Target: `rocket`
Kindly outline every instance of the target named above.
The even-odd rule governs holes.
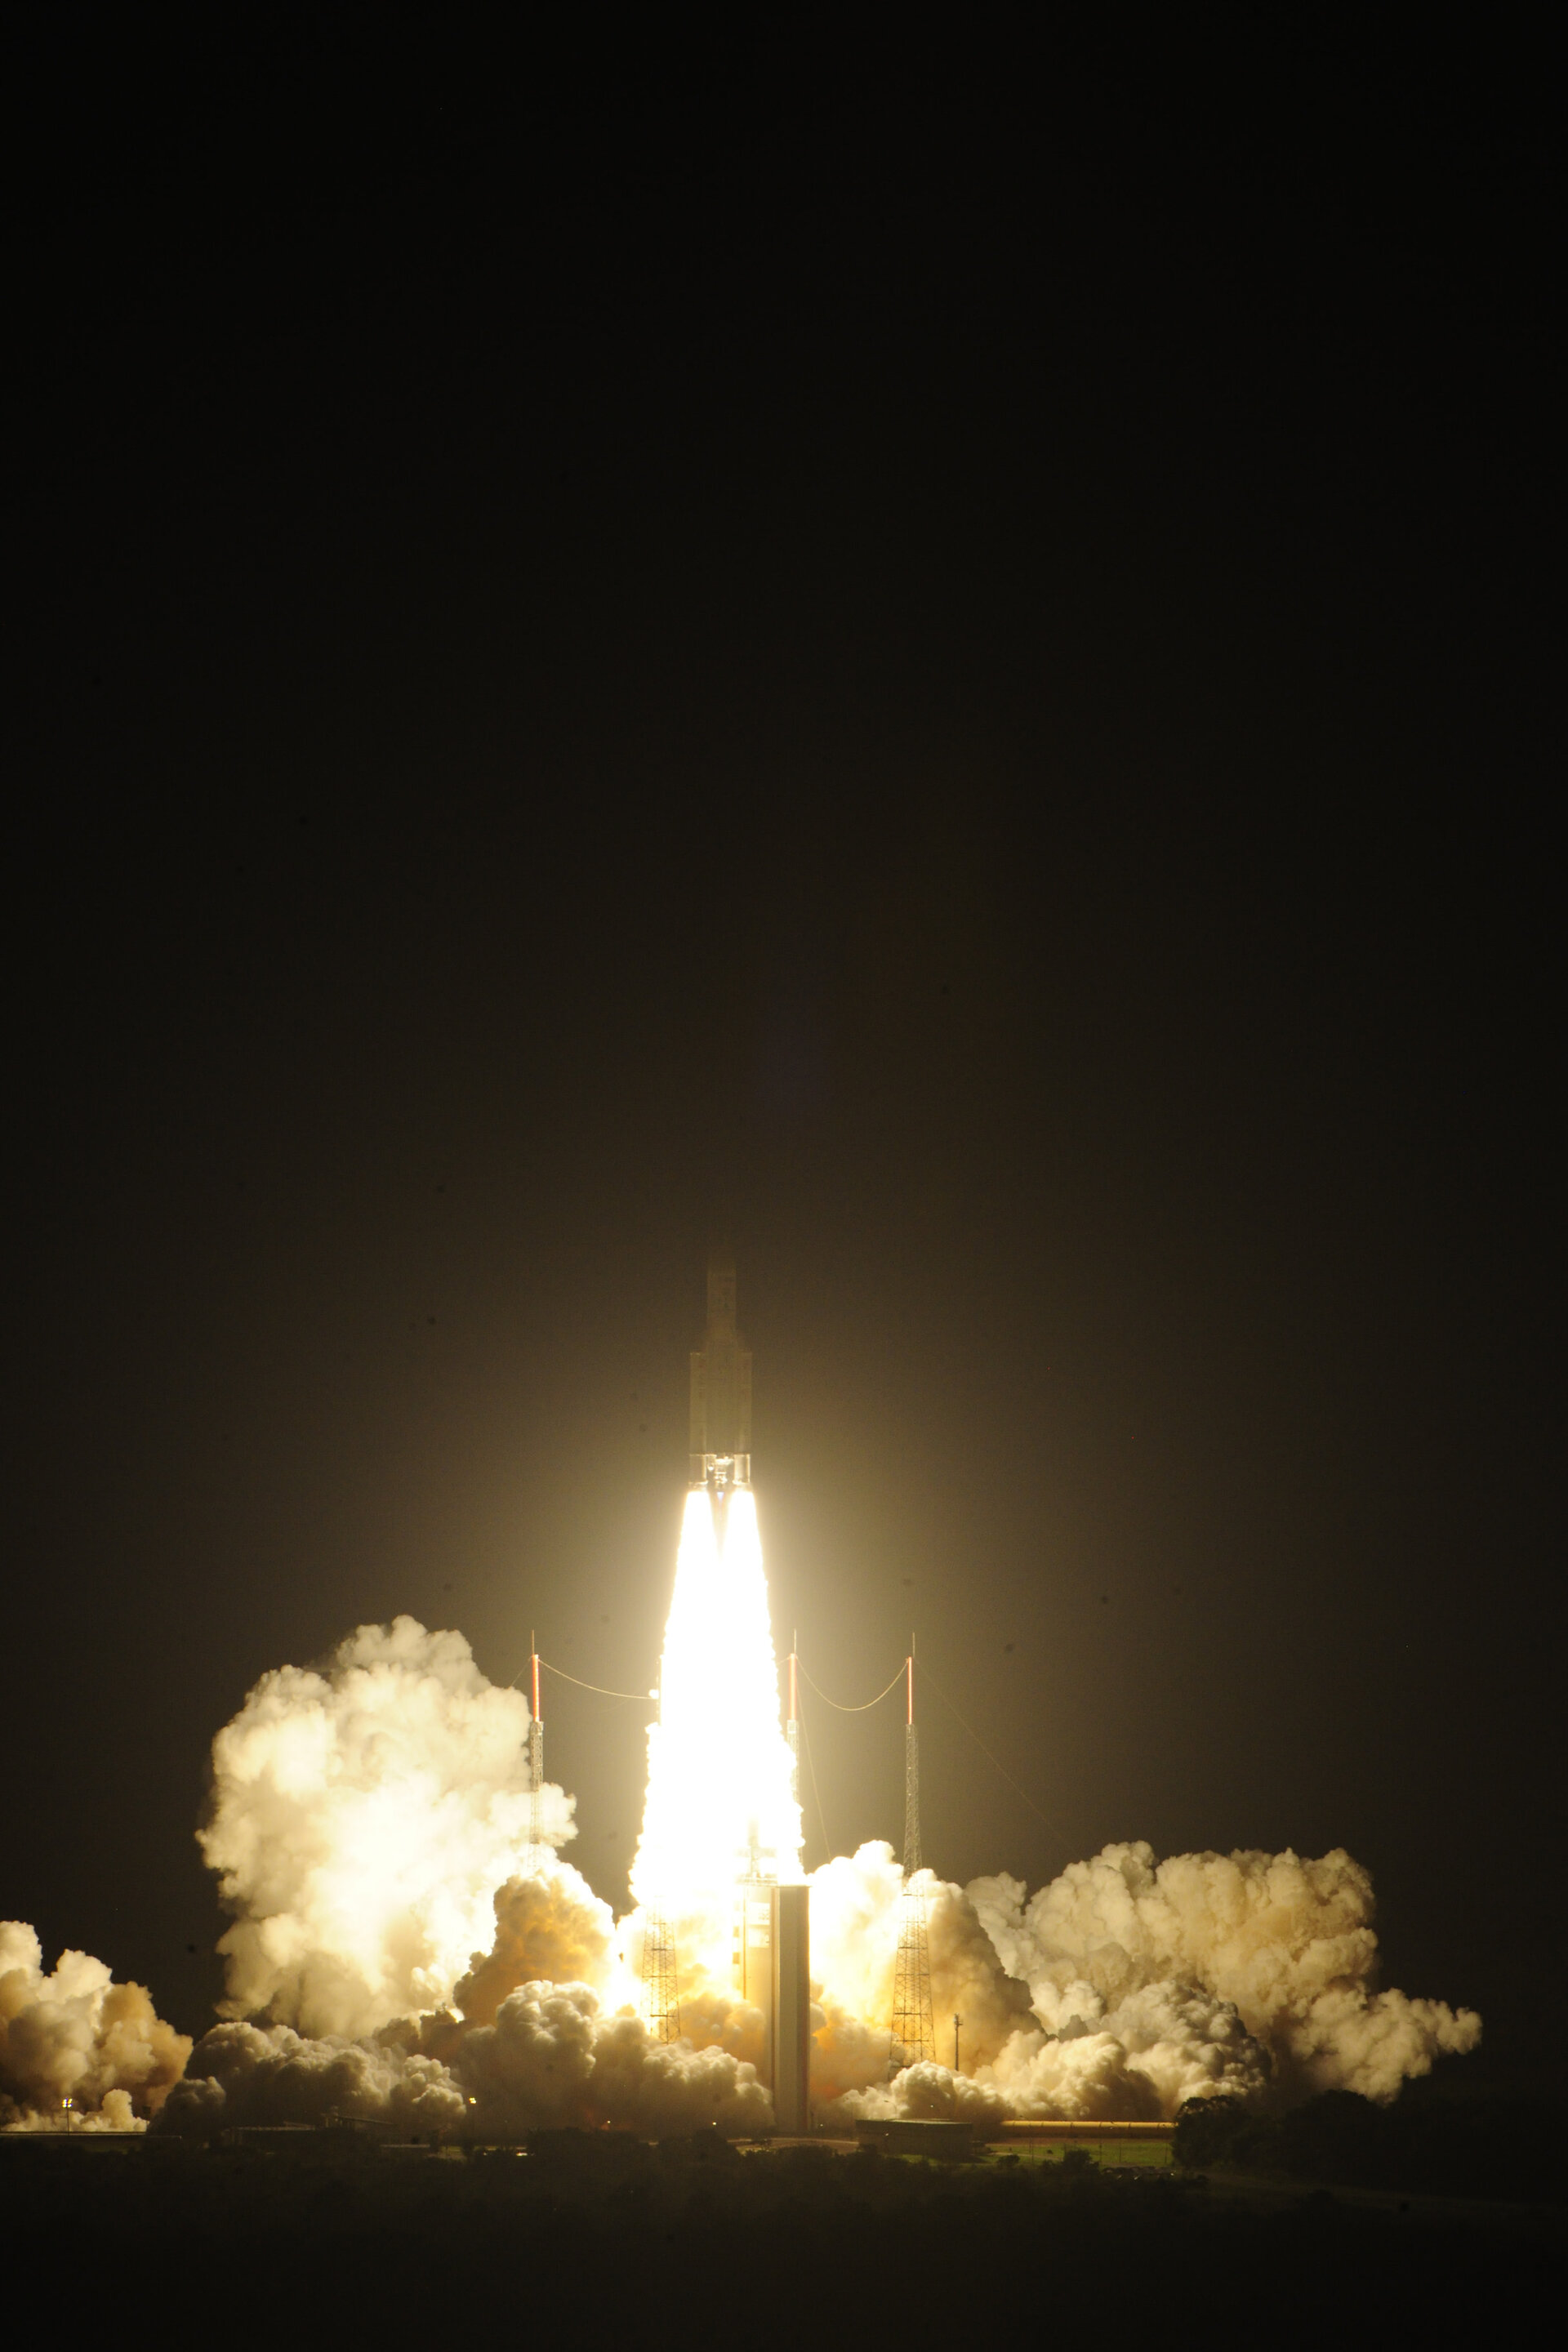
[[[732,1255],[716,1251],[710,1261],[707,1293],[707,1325],[702,1346],[690,1355],[690,1485],[720,1491],[734,1486],[749,1486],[751,1478],[752,1356],[736,1329],[736,1279]]]

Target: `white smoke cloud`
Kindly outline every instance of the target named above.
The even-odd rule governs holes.
[[[753,2066],[721,2048],[654,2042],[635,2015],[604,2013],[598,1994],[584,1984],[533,1982],[506,1996],[489,2026],[453,2025],[445,2059],[384,2038],[303,2037],[288,2026],[229,2022],[216,2026],[195,2046],[185,2078],[168,2097],[160,2128],[205,2138],[231,2125],[321,2123],[331,2116],[364,2120],[394,2137],[464,2137],[510,2140],[540,2128],[613,2126],[664,2137],[713,2125],[733,2137],[767,2129],[772,2105]]]
[[[888,1843],[876,1841],[825,1866],[812,1878],[812,1964],[823,2015],[813,2051],[813,2099],[827,2119],[846,2126],[858,2116],[909,2116],[922,2119],[963,2119],[984,2127],[1009,2115],[1070,2117],[1155,2116],[1169,2110],[1149,2068],[1133,2063],[1130,2047],[1110,2032],[1050,2037],[1031,2008],[1029,1987],[1008,1973],[970,1894],[924,1870],[908,1883]],[[924,1895],[935,2055],[889,2077],[894,1975],[906,1887]],[[1157,2036],[1152,2016],[1143,2041],[1152,2049]],[[960,2066],[952,2065],[955,2015]]]
[[[895,1967],[906,1879],[887,1841],[864,1843],[853,1857],[837,1857],[812,1876],[810,1929],[813,1974],[834,2007],[854,2020],[891,2021]],[[960,2016],[960,2050],[967,2073],[994,2059],[1029,2016],[1029,1992],[1000,1967],[994,1947],[966,1893],[924,1869],[906,1884],[924,1897],[933,2016],[938,2049],[952,2050],[952,2017]],[[885,2074],[888,2053],[884,2037],[879,2069]]]
[[[495,1937],[489,1953],[475,1952],[449,2008],[397,2020],[372,2036],[303,2036],[288,2024],[221,2023],[198,2043],[163,2117],[164,2128],[205,2137],[231,2124],[321,2122],[329,2114],[363,2119],[396,2137],[453,2136],[511,2138],[542,2127],[613,2126],[663,2137],[715,2123],[733,2135],[766,2128],[773,2111],[755,2068],[763,2042],[761,2013],[747,2005],[700,1995],[692,2006],[696,2042],[656,2042],[629,2009],[611,2010],[600,1988],[615,1972],[612,1914],[571,1867],[555,1862],[536,1876],[511,1880],[494,1895]]]
[[[453,1990],[452,2005],[470,2026],[493,2024],[500,2005],[519,1987],[537,1982],[582,1984],[602,1989],[613,1971],[615,1932],[614,1914],[574,1868],[557,1861],[532,1875],[511,1879],[493,1895],[495,1931],[490,1951],[472,1954],[469,1969]]]
[[[388,1626],[363,1626],[341,1643],[323,1672],[285,1666],[265,1675],[214,1743],[212,1807],[198,1842],[236,1922],[219,1943],[227,1963],[226,2016],[266,2016],[310,2036],[362,2037],[405,2011],[441,2005],[489,1934],[492,1894],[520,1867],[531,1832],[526,1749],[530,1711],[521,1692],[490,1685],[459,1633],[427,1631],[405,1614]],[[542,1797],[541,1839],[555,1847],[574,1834],[572,1801],[552,1784]]]
[[[1168,2116],[1196,2094],[1289,2097],[1339,2086],[1385,2098],[1442,2051],[1473,2047],[1480,2026],[1473,2014],[1376,1990],[1370,1880],[1348,1856],[1194,1855],[1157,1864],[1147,1845],[1112,1846],[1028,1898],[1021,1882],[998,1876],[962,1889],[921,1872],[938,2055],[888,2077],[893,1975],[907,1881],[886,1842],[874,1842],[823,1867],[813,1879],[814,2105],[828,2123],[879,2115],[966,2118],[984,2128],[1008,2116],[1082,2118]],[[330,2110],[375,2119],[389,2130],[511,2137],[545,2126],[616,2126],[660,2136],[712,2123],[736,2135],[768,2128],[772,2104],[758,2073],[765,2046],[763,2014],[693,1964],[675,2043],[653,2041],[631,2005],[620,1949],[635,1939],[574,1871],[559,1860],[493,1895],[493,1939],[453,1986],[450,2006],[405,2018],[371,2035],[304,2037],[285,2024],[218,2026],[199,2046],[164,2119],[171,2128],[208,2131],[223,2121],[317,2121]],[[960,2018],[962,2072],[942,2059],[953,2014]]]
[[[529,1833],[525,1701],[488,1685],[458,1633],[430,1633],[408,1618],[353,1633],[321,1674],[286,1667],[264,1677],[215,1745],[215,1804],[201,1842],[237,1920],[222,1942],[229,1962],[227,2012],[258,2020],[205,2037],[169,2120],[209,2127],[215,2116],[302,2119],[334,2107],[400,2127],[516,2133],[560,2121],[675,2132],[712,2119],[735,2131],[767,2124],[763,2018],[729,1986],[732,1903],[707,1882],[738,1863],[739,1815],[712,1813],[727,1744],[706,1720],[733,1649],[752,1659],[749,1705],[787,1762],[767,1701],[773,1667],[759,1550],[749,1542],[729,1564],[701,1497],[687,1527],[666,1654],[668,1739],[654,1739],[641,1867],[668,1898],[682,1885],[698,1898],[666,1913],[678,1942],[680,2039],[651,2041],[637,2013],[641,1915],[622,1921],[559,1859],[520,1875]],[[1384,2099],[1441,2053],[1473,2047],[1480,2021],[1377,1986],[1371,1882],[1345,1853],[1154,1856],[1144,1844],[1113,1845],[1036,1893],[1000,1874],[962,1889],[922,1871],[935,2055],[888,2081],[894,1970],[907,1883],[889,1844],[876,1841],[824,1866],[812,1879],[813,2098],[819,2116],[1134,2117],[1172,2114],[1196,2094],[1289,2099],[1339,2086]],[[551,1789],[542,1827],[552,1844],[572,1834],[571,1800]],[[740,1639],[727,1575],[741,1571],[749,1612]],[[778,1759],[767,1743],[752,1778],[772,1790]],[[680,1798],[702,1782],[708,1791],[688,1822]]]
[[[753,1711],[765,1717],[773,1665],[759,1550],[749,1542],[731,1564],[707,1532],[667,1644],[667,1674],[686,1648],[679,1772],[656,1740],[643,1853],[678,1942],[679,2038],[652,2038],[639,2014],[640,1913],[620,1921],[559,1856],[532,1852],[525,1699],[489,1685],[457,1633],[430,1633],[408,1617],[354,1632],[321,1672],[285,1667],[265,1675],[214,1744],[213,1805],[200,1841],[236,1921],[225,1936],[227,2019],[190,2052],[137,1986],[115,1986],[103,1964],[68,1952],[47,1979],[30,1928],[0,1931],[0,2116],[56,2113],[66,2094],[103,2122],[156,2114],[168,2127],[205,2133],[228,2121],[317,2121],[331,2109],[399,2132],[509,2136],[563,2122],[668,2134],[715,2121],[732,2133],[767,2127],[764,2019],[729,1986],[733,1896],[710,1882],[736,1841],[738,1814],[700,1811],[708,1833],[683,1855],[679,1795],[704,1761],[717,1785],[726,1748],[704,1742],[706,1693],[724,1684],[725,1625],[752,1659]],[[1132,2117],[1170,2114],[1200,2093],[1287,2100],[1337,2087],[1386,2099],[1441,2053],[1474,2047],[1479,2019],[1378,1987],[1371,1879],[1348,1855],[1198,1854],[1157,1861],[1147,1844],[1111,1845],[1034,1894],[1003,1874],[960,1888],[922,1871],[909,1886],[889,1844],[876,1841],[824,1866],[812,1880],[813,2099],[819,2116]],[[924,1901],[935,2054],[888,2079],[895,1958],[910,1887]],[[774,1799],[784,1740],[765,1721],[752,1774],[787,1870],[794,1810]],[[543,1793],[538,1830],[549,1848],[574,1835],[572,1801],[554,1785]],[[683,1906],[677,1864],[702,1864]],[[733,1568],[750,1614],[721,1584]]]
[[[888,1845],[877,1843],[828,1864],[813,1878],[812,1950],[822,2018],[814,2048],[814,2093],[830,2116],[1123,2118],[1173,2115],[1187,2098],[1211,2094],[1288,2101],[1335,2087],[1385,2100],[1444,2053],[1473,2049],[1481,2031],[1476,2014],[1379,1988],[1369,1874],[1342,1851],[1305,1863],[1290,1853],[1181,1855],[1158,1864],[1147,1844],[1112,1845],[1028,1898],[1022,1882],[1003,1876],[977,1880],[964,1892],[922,1873],[910,1884],[925,1893],[936,2056],[887,2081],[894,1973],[905,1882]],[[952,2013],[960,2014],[961,2074],[947,2063]]]
[[[465,2036],[453,2061],[453,2071],[476,2100],[476,2126],[510,2134],[551,2125],[612,2126],[664,2137],[713,2124],[732,2136],[766,2129],[772,2121],[772,2103],[753,2067],[721,2047],[655,2042],[636,2015],[602,2013],[598,1996],[586,1986],[533,1984],[520,1988],[500,2005],[493,2026],[476,2028]]]
[[[460,2018],[424,2019],[389,2030],[442,2055],[472,2104],[471,2127],[507,2137],[552,2125],[616,2126],[663,2137],[712,2124],[737,2134],[767,2127],[773,2109],[757,2071],[763,2049],[763,2020],[756,2007],[712,1990],[689,1990],[680,2005],[681,2037],[672,2044],[651,2040],[629,1997],[637,1989],[616,1958],[634,1922],[623,1922],[619,1937],[611,1913],[571,1866],[556,1862],[540,1874],[513,1881],[495,1896],[496,1937],[489,1955],[478,1955],[452,1997]]]
[[[168,2130],[204,2137],[227,2124],[319,2124],[331,2115],[383,2125],[395,2137],[422,2137],[447,2134],[461,2126],[468,2114],[467,2100],[442,2063],[416,2052],[332,2036],[309,2039],[285,2025],[261,2026],[237,2021],[215,2026],[195,2047],[184,2078],[170,2095],[160,2124]]]
[[[320,2123],[330,2115],[363,2120],[394,2137],[516,2137],[541,2127],[615,2126],[662,2137],[713,2124],[734,2135],[766,2128],[773,2110],[757,2074],[763,2021],[752,2006],[700,1993],[689,2003],[693,2035],[669,2045],[654,2041],[628,2007],[614,2008],[605,1988],[618,1979],[613,1914],[571,1866],[554,1860],[531,1876],[510,1878],[492,1897],[494,1936],[488,1951],[473,1951],[447,2006],[400,2018],[363,2035],[305,2035],[286,2022],[227,2022],[200,2041],[162,2119],[163,2129],[205,2137],[232,2124]]]
[[[1021,1883],[1005,1875],[975,1881],[967,1890],[1005,1967],[1027,1983],[1037,2019],[1063,2045],[1109,2033],[1158,2089],[1166,2113],[1199,2090],[1256,2091],[1270,2081],[1277,2095],[1297,2098],[1336,2087],[1386,2100],[1406,2078],[1426,2073],[1437,2055],[1473,2049],[1482,2030],[1476,2013],[1379,1988],[1370,1874],[1341,1849],[1316,1860],[1254,1852],[1180,1855],[1158,1863],[1146,1843],[1110,1845],[1091,1861],[1074,1864],[1029,1900]]]
[[[78,1950],[64,1951],[51,1974],[43,1974],[40,1940],[30,1925],[0,1921],[0,2128],[26,2127],[60,2120],[62,2100],[70,2097],[78,2127],[122,2130],[143,2127],[176,2084],[192,2048],[191,2041],[158,2018],[146,1989],[133,1983],[115,1983],[106,1964]]]

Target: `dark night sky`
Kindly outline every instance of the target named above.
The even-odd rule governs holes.
[[[655,1670],[685,1470],[684,1383],[710,1234],[729,1226],[756,1370],[755,1467],[779,1630],[836,1695],[865,1696],[893,1671],[911,1622],[938,1676],[1049,1819],[1030,1812],[933,1700],[926,1739],[927,1850],[943,1874],[1045,1876],[1102,1843],[1351,1849],[1374,1870],[1392,1979],[1489,2012],[1494,2062],[1524,2063],[1552,2033],[1561,1946],[1555,1164],[1557,710],[1550,144],[1527,58],[1168,59],[773,54],[431,58],[422,33],[343,11],[338,57],[287,58],[270,19],[155,57],[76,9],[13,76],[13,617],[6,647],[12,1066],[3,1910],[101,1955],[198,2031],[216,1989],[216,1908],[192,1841],[210,1738],[260,1672],[399,1611],[461,1627],[498,1681],[542,1648],[592,1680],[642,1686]],[[621,1900],[641,1792],[638,1710],[562,1690],[549,1721],[551,1772],[579,1794],[579,1865]],[[900,1829],[897,1718],[818,1715],[814,1748],[834,1845]]]

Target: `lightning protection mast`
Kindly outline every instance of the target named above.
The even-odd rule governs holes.
[[[531,1714],[528,1737],[528,1759],[530,1805],[530,1872],[534,1874],[542,1874],[546,1857],[542,1834],[543,1738],[541,1695],[541,1662],[536,1644],[536,1634],[531,1632]]]
[[[906,1806],[904,1852],[905,1884],[900,1904],[900,1940],[897,1952],[889,2077],[919,2061],[934,2059],[935,2049],[925,1894],[913,1884],[922,1866],[920,1809],[919,1751],[913,1701],[914,1635],[906,1663]]]
[[[639,1968],[642,2019],[650,2040],[665,2045],[679,2038],[680,2028],[675,1941],[666,1912],[659,1902],[644,1906],[642,1944]],[[654,1696],[662,1716],[662,1687]]]
[[[800,1764],[801,1728],[799,1720],[797,1683],[798,1663],[798,1633],[792,1634],[792,1649],[789,1658],[789,1694],[786,1738],[791,1758],[791,1794],[797,1806],[801,1801]]]

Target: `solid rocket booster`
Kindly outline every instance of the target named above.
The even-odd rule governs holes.
[[[736,1280],[733,1261],[728,1253],[714,1253],[708,1272],[707,1326],[702,1347],[690,1355],[690,1485],[721,1488],[751,1485],[752,1356],[736,1329]]]

